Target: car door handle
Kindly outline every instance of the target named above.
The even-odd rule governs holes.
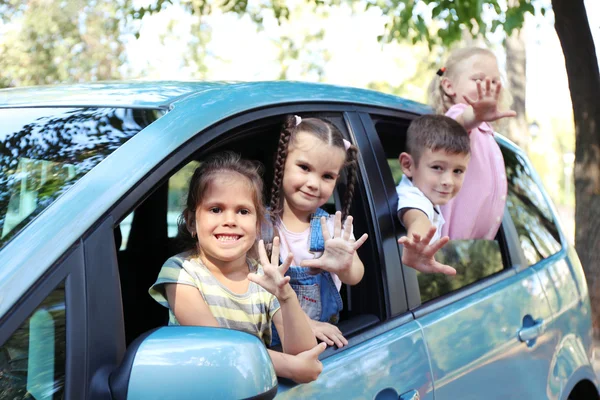
[[[533,321],[533,325],[521,328],[518,332],[518,337],[520,341],[524,342],[528,342],[533,340],[540,336],[544,331],[545,327],[544,326],[544,322],[541,318],[537,320]]]

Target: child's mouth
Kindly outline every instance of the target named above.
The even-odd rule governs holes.
[[[241,236],[239,235],[215,235],[218,241],[223,242],[233,242],[239,240]]]

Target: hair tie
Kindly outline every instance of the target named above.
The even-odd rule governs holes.
[[[300,116],[296,115],[294,115],[295,121],[295,125],[296,127],[301,123],[302,119]]]
[[[446,71],[446,67],[441,67],[436,73],[437,75],[441,77],[444,73]]]
[[[345,139],[343,139],[344,146],[346,151],[348,151],[348,149],[352,146],[351,142]]]

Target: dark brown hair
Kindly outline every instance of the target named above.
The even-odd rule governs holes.
[[[413,120],[410,125],[407,131],[407,151],[412,157],[416,165],[425,149],[429,149],[433,151],[442,150],[452,154],[470,154],[470,141],[469,136],[465,129],[459,123],[453,119],[442,115],[423,115]]]
[[[211,155],[196,168],[190,181],[185,209],[179,217],[178,222],[178,238],[184,250],[197,249],[195,218],[196,209],[202,202],[207,190],[212,182],[223,174],[238,174],[245,177],[253,193],[252,200],[256,210],[257,218],[257,241],[261,236],[261,224],[265,217],[265,210],[263,198],[263,181],[261,177],[262,167],[259,163],[243,159],[236,153],[228,151]]]
[[[352,202],[356,181],[358,162],[357,164],[358,150],[353,144],[346,151],[343,136],[337,127],[330,122],[319,118],[303,118],[300,123],[296,126],[296,117],[292,115],[288,115],[285,119],[281,132],[274,167],[274,182],[271,192],[270,205],[270,217],[274,227],[283,212],[283,175],[290,144],[294,142],[299,132],[311,134],[319,139],[327,145],[340,148],[345,151],[346,155],[344,166],[347,172],[347,185],[343,200],[342,209],[342,215],[344,219],[349,213]]]

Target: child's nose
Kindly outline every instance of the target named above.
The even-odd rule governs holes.
[[[312,175],[309,175],[307,181],[307,186],[311,188],[317,188],[318,186],[318,179]]]
[[[452,177],[448,174],[443,174],[442,177],[442,185],[447,186],[451,186],[453,182],[452,181]]]
[[[233,211],[227,211],[222,214],[223,216],[223,223],[226,225],[235,225],[236,223],[236,213]]]

